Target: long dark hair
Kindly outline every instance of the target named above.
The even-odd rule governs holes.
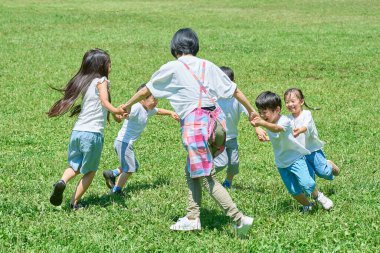
[[[304,104],[308,109],[315,110],[319,110],[322,108],[318,107],[310,107],[310,106],[306,104],[305,98],[301,90],[297,88],[290,88],[286,90],[284,94],[284,99],[286,99],[286,97],[290,94],[295,94],[296,97],[301,100],[301,99],[304,100]]]
[[[84,54],[81,66],[78,72],[71,79],[64,88],[57,88],[51,87],[53,89],[63,93],[63,97],[54,103],[54,104],[47,113],[49,118],[50,117],[60,116],[66,113],[70,110],[70,117],[79,114],[81,110],[81,105],[74,106],[75,101],[76,101],[80,95],[84,96],[89,86],[94,78],[100,78],[104,76],[108,78],[109,70],[109,66],[111,62],[110,58],[107,52],[101,49],[95,48],[97,49],[90,49]],[[109,101],[112,101],[109,92],[108,92]]]

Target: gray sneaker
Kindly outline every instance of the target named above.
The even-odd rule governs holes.
[[[105,179],[106,184],[108,188],[112,189],[115,185],[116,178],[113,174],[112,170],[106,170],[104,171],[103,172],[103,176]]]
[[[50,199],[50,203],[55,206],[57,206],[61,205],[63,198],[63,193],[65,189],[66,185],[64,181],[61,180],[59,181],[53,185],[53,191],[51,194]]]

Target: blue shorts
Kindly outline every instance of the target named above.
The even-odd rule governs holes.
[[[114,144],[114,148],[116,152],[123,172],[136,172],[139,166],[139,165],[135,157],[133,146],[133,145],[128,143],[115,140]]]
[[[90,132],[80,131],[72,131],[69,144],[68,153],[68,163],[71,168],[77,172],[79,168],[81,174],[86,174],[92,171],[97,171],[100,161],[101,154],[103,146],[103,137],[101,133]]]
[[[314,172],[308,168],[304,156],[293,163],[293,164],[286,168],[278,168],[281,177],[289,193],[294,196],[301,194],[303,192],[308,195],[312,195],[311,194],[314,189],[316,185],[314,178]]]
[[[215,158],[214,159],[214,164],[217,172],[219,172],[225,168],[227,165],[227,175],[231,175],[233,176],[239,173],[239,162],[238,147],[237,138],[233,138],[226,141],[226,143],[225,150],[219,155]]]
[[[334,177],[332,173],[332,165],[330,165],[327,161],[325,156],[322,150],[321,149],[316,151],[315,151],[310,154],[305,156],[308,167],[313,170],[318,177],[323,178],[329,180],[333,180]]]

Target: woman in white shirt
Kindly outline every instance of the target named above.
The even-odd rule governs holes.
[[[206,60],[196,57],[199,47],[198,37],[192,29],[185,28],[177,31],[174,35],[171,42],[171,53],[176,59],[165,64],[156,72],[152,76],[146,87],[135,94],[123,107],[129,113],[132,105],[150,94],[157,98],[166,98],[181,119],[181,131],[183,144],[188,153],[185,171],[187,182],[192,198],[189,199],[188,212],[186,216],[180,219],[169,228],[173,230],[201,230],[200,222],[201,184],[203,184],[208,191],[229,217],[236,223],[235,228],[239,236],[247,233],[254,219],[244,215],[239,211],[228,193],[215,178],[215,171],[213,167],[213,157],[210,151],[207,140],[207,132],[210,121],[210,115],[215,114],[225,125],[225,117],[222,111],[215,107],[214,100],[221,98],[229,98],[233,96],[246,108],[252,119],[257,114],[245,96],[218,66]],[[201,88],[200,83],[204,86],[205,90]]]

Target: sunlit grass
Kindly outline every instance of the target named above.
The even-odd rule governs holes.
[[[291,1],[95,1],[89,2],[67,1],[1,1],[0,6],[0,115],[1,119],[0,146],[0,251],[29,252],[287,252],[376,252],[380,246],[379,211],[379,163],[380,137],[378,99],[380,93],[379,70],[380,36],[380,4],[375,1]],[[170,36],[181,27],[192,27],[199,35],[201,47],[199,56],[233,69],[239,87],[252,102],[261,91],[270,90],[282,94],[290,86],[302,88],[308,103],[323,109],[312,113],[322,140],[326,141],[325,154],[342,168],[342,175],[332,182],[317,180],[319,188],[334,201],[335,207],[331,213],[320,209],[310,215],[300,216],[297,204],[286,191],[275,168],[271,146],[257,141],[251,127],[244,118],[239,124],[240,174],[234,179],[235,189],[230,193],[240,209],[256,219],[246,241],[234,238],[230,228],[230,221],[205,192],[201,217],[203,230],[199,233],[174,233],[168,230],[171,223],[185,214],[187,189],[183,171],[186,154],[182,146],[177,122],[165,117],[154,117],[134,147],[141,167],[128,183],[125,198],[109,197],[100,171],[118,166],[112,145],[120,126],[113,121],[105,128],[105,144],[99,171],[83,200],[89,207],[76,213],[69,211],[68,203],[78,178],[67,186],[62,207],[52,207],[48,200],[54,182],[59,179],[66,165],[67,145],[75,119],[65,116],[49,120],[45,113],[60,95],[48,86],[62,87],[78,69],[84,52],[90,48],[99,47],[109,51],[112,61],[112,98],[115,105],[122,103],[163,64],[172,59],[169,49]],[[170,109],[169,102],[160,99],[159,106]],[[223,180],[224,172],[217,176]]]

